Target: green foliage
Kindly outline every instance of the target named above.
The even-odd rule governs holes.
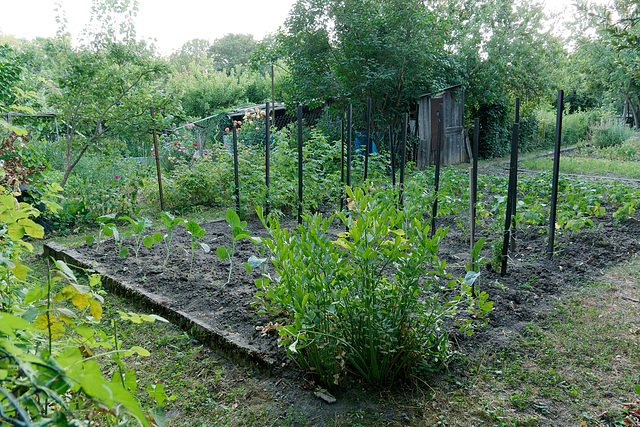
[[[133,243],[132,247],[136,258],[138,258],[139,252],[142,246],[151,247],[154,241],[152,236],[146,236],[142,233],[151,228],[152,223],[149,219],[145,218],[134,219],[134,218],[127,216],[118,217],[119,220],[125,220],[129,222],[132,228],[133,229],[124,233],[123,237],[133,237]],[[120,257],[125,258],[128,253],[128,247],[123,247],[120,252]]]
[[[116,242],[119,242],[120,236],[116,226],[115,221],[116,214],[115,213],[109,214],[98,217],[96,221],[99,225],[99,232],[95,238],[90,235],[86,237],[85,241],[89,245],[95,242],[96,244],[96,250],[98,250],[102,239],[102,236],[113,237]]]
[[[591,128],[592,137],[591,140],[597,147],[602,148],[617,146],[621,145],[625,141],[632,137],[637,136],[637,132],[623,124],[612,123],[602,124],[598,125]]]
[[[249,64],[249,60],[253,53],[256,47],[256,42],[251,34],[236,34],[230,33],[214,41],[208,49],[209,56],[213,59],[213,63],[216,70],[221,71],[226,70],[227,73],[239,66],[244,66]]]
[[[190,264],[189,275],[190,277],[193,265],[194,252],[196,248],[201,248],[204,253],[209,253],[210,249],[209,245],[203,242],[199,242],[198,239],[203,237],[205,234],[205,230],[201,228],[199,224],[194,221],[190,220],[184,222],[187,233],[191,236],[191,244],[189,249],[190,257]]]
[[[24,252],[33,250],[32,245],[21,239],[25,236],[41,239],[44,230],[30,219],[40,213],[25,202],[19,205],[11,193],[4,192],[0,199],[0,215],[2,227],[0,275],[2,275],[0,317],[0,370],[2,377],[0,388],[0,420],[11,425],[71,425],[97,416],[92,414],[98,407],[102,408],[101,422],[108,424],[135,422],[140,425],[149,425],[148,418],[131,392],[135,390],[135,373],[125,368],[119,357],[135,354],[148,355],[147,351],[137,346],[124,350],[120,348],[117,332],[112,336],[101,329],[103,293],[100,287],[100,275],[88,273],[87,284],[82,284],[63,261],[54,261],[54,274],[49,274],[43,286],[27,279],[27,269],[20,261]],[[110,379],[104,376],[97,362],[98,357],[115,362],[121,374]],[[156,316],[151,320],[162,319]]]
[[[449,40],[443,21],[425,4],[408,0],[383,1],[377,0],[359,0],[350,2],[315,0],[298,0],[285,23],[284,31],[278,34],[274,53],[285,61],[290,73],[288,80],[287,99],[295,102],[316,103],[330,99],[350,99],[356,108],[366,105],[367,98],[372,98],[374,116],[384,124],[396,119],[409,108],[409,103],[419,95],[446,85],[451,67],[450,56],[444,46]]]
[[[15,86],[20,79],[22,68],[15,58],[15,54],[12,48],[5,44],[0,44],[0,112],[3,112],[7,110],[9,106],[13,104],[15,100]],[[3,118],[2,120],[3,127],[7,123]]]
[[[166,267],[171,251],[171,247],[172,233],[176,226],[186,223],[183,218],[177,218],[168,212],[161,212],[161,220],[163,224],[166,228],[166,233],[163,237],[163,241],[165,242],[166,254],[163,264],[163,267]]]
[[[446,235],[446,230],[439,229],[429,239],[429,226],[399,210],[389,207],[378,194],[348,189],[348,194],[353,203],[350,214],[340,213],[324,220],[319,215],[305,216],[303,224],[295,231],[280,228],[279,221],[262,219],[271,237],[263,240],[270,253],[278,278],[266,274],[256,282],[259,289],[257,296],[267,311],[288,313],[289,318],[279,332],[289,355],[305,368],[313,368],[327,387],[337,387],[347,371],[355,371],[371,384],[381,386],[413,370],[422,359],[432,366],[442,365],[448,358],[448,335],[442,327],[445,319],[454,319],[457,307],[464,301],[471,302],[471,289],[458,280],[450,280],[445,271],[446,263],[436,256],[439,241]],[[348,229],[333,241],[327,233],[336,218]],[[470,331],[471,323],[466,321],[462,327]]]
[[[226,284],[230,283],[237,240],[238,241],[246,238],[255,241],[250,235],[250,231],[246,229],[247,223],[246,221],[241,221],[237,213],[231,209],[227,209],[226,216],[226,221],[232,230],[231,241],[231,246],[219,246],[216,250],[216,254],[221,261],[229,260],[229,275]],[[248,267],[247,271],[251,271]]]

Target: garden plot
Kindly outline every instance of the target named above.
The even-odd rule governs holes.
[[[223,220],[201,224],[205,234],[198,240],[212,249],[207,253],[197,248],[193,253],[193,265],[191,259],[192,236],[182,226],[175,229],[168,263],[163,267],[166,251],[162,245],[142,246],[137,257],[132,252],[124,259],[119,256],[121,247],[135,244],[128,238],[118,245],[111,239],[103,242],[97,249],[95,244],[66,249],[53,244],[46,245],[45,253],[74,258],[76,262],[94,269],[106,276],[105,284],[136,299],[189,330],[195,336],[225,349],[232,356],[278,371],[283,375],[300,377],[304,375],[286,358],[285,348],[278,346],[278,335],[274,327],[282,319],[259,314],[254,305],[258,272],[248,273],[243,265],[250,257],[259,255],[257,246],[248,239],[238,240],[233,259],[233,267],[229,276],[229,262],[216,256],[217,248],[231,246],[233,229]],[[525,324],[545,315],[554,308],[550,303],[562,296],[565,290],[599,276],[605,267],[629,260],[639,249],[640,222],[634,215],[617,224],[611,215],[591,216],[592,226],[568,230],[556,236],[556,254],[552,260],[547,260],[544,227],[522,224],[516,231],[516,250],[511,252],[508,273],[504,276],[483,267],[480,276],[479,289],[487,293],[495,305],[488,315],[488,325],[469,337],[452,329],[455,345],[466,352],[483,347],[502,347],[511,335],[519,333]],[[447,270],[454,277],[464,277],[469,256],[468,234],[460,224],[460,215],[449,214],[438,218],[438,226],[449,226],[449,232],[439,245],[438,257],[447,262]],[[248,222],[247,229],[254,236],[266,236],[266,231],[258,220]],[[490,237],[491,224],[485,220],[485,226],[479,229],[479,237]],[[490,245],[486,244],[480,255],[489,261],[493,257]],[[499,215],[488,219],[499,221]]]

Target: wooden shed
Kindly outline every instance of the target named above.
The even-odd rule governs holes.
[[[435,94],[425,94],[420,97],[418,103],[418,133],[420,141],[416,160],[418,168],[423,168],[435,162],[437,144],[438,110],[441,104],[443,105],[443,124],[441,154],[441,165],[448,165],[469,162],[470,157],[468,152],[464,130],[464,89],[461,84],[443,89]]]

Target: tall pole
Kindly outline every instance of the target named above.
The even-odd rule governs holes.
[[[365,152],[364,178],[364,181],[366,181],[368,176],[368,170],[369,156],[371,149],[371,138],[370,134],[371,124],[371,108],[372,110],[371,98],[368,98],[367,106],[366,127]]]
[[[472,254],[475,244],[476,213],[477,196],[477,192],[478,156],[479,134],[479,120],[477,117],[474,121],[474,131],[472,153],[472,166],[470,178],[470,244],[471,252]],[[475,261],[472,256],[471,261],[471,271],[475,271]]]
[[[302,116],[302,112],[303,108],[301,104],[298,107],[298,115],[297,119],[298,131],[298,223],[301,224],[302,222],[303,190],[303,141]]]
[[[399,201],[399,205],[403,206],[404,188],[405,172],[406,162],[407,140],[408,114],[409,113],[404,113],[402,123],[402,150],[401,165],[399,181],[400,186]]]
[[[394,150],[393,133],[393,128],[391,124],[389,127],[389,140],[390,158],[391,164],[392,184],[394,188],[396,184],[395,156]]]
[[[352,146],[352,104],[349,102],[347,110],[347,126],[346,130],[347,134],[347,149],[346,181],[347,186],[351,187],[351,168]]]
[[[506,213],[504,227],[502,254],[501,272],[501,276],[505,276],[507,269],[508,253],[511,237],[512,239],[511,227],[514,214],[513,208],[516,204],[512,201],[516,198],[517,190],[516,184],[517,168],[517,156],[518,144],[519,124],[514,122],[512,134],[511,154],[510,165],[510,173],[508,187]]]
[[[340,161],[341,169],[341,173],[340,204],[340,211],[342,211],[344,207],[344,198],[345,174],[344,167],[345,161],[344,157],[345,153],[345,130],[344,115],[343,111],[341,122],[341,152]]]
[[[516,140],[515,145],[515,153],[512,152],[512,159],[514,159],[512,168],[510,171],[510,177],[513,181],[516,189],[512,199],[512,216],[514,219],[516,215],[517,205],[517,176],[518,150],[518,144],[519,140]],[[516,251],[515,237],[515,233],[517,224],[514,220],[511,225],[510,238],[510,251]],[[516,97],[515,112],[515,119],[514,123],[519,124],[519,119],[520,99]]]
[[[549,234],[547,254],[549,260],[553,259],[555,233],[556,213],[558,189],[561,139],[562,125],[563,101],[563,91],[559,89],[558,94],[555,143],[553,172],[552,193],[549,224]]]
[[[269,200],[270,178],[270,143],[271,139],[270,134],[270,103],[266,101],[265,110],[265,184],[266,188],[265,199],[265,216],[268,216],[269,212]]]
[[[154,108],[150,106],[150,111],[153,124],[153,140],[155,157],[156,163],[159,194],[160,201],[161,211],[165,210],[163,195],[162,182],[159,155],[157,139],[157,134],[155,122],[154,112]],[[9,118],[10,121],[10,115]]]
[[[434,185],[435,186],[434,191],[435,196],[434,201],[432,208],[432,214],[430,234],[433,238],[435,232],[438,200],[439,184],[440,173],[441,153],[442,140],[443,114],[443,104],[441,103],[437,114],[438,116],[437,141],[436,139],[437,146],[436,150]]]
[[[239,179],[239,175],[238,152],[238,148],[237,133],[236,124],[234,123],[232,127],[233,141],[233,146],[234,168],[235,191],[236,207],[236,212],[240,213],[240,202]]]

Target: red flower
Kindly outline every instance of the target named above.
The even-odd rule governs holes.
[[[174,142],[174,146],[177,146],[178,144],[178,142]]]
[[[192,144],[196,147],[199,145],[196,143]]]
[[[152,152],[152,155],[150,156],[155,157],[155,152]]]
[[[193,161],[197,161],[197,158],[195,157],[194,156]]]

